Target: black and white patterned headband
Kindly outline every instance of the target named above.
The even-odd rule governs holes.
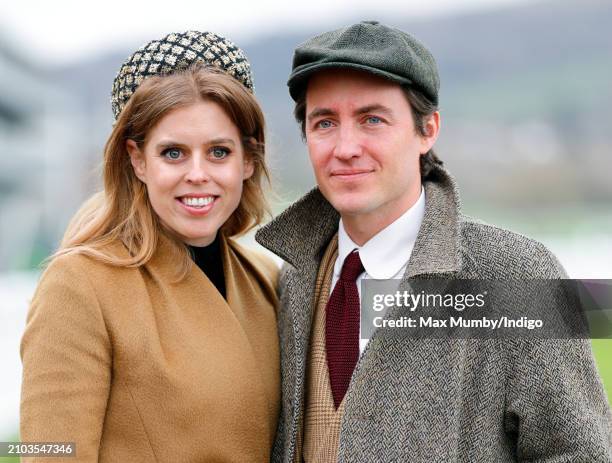
[[[116,120],[129,99],[139,86],[146,78],[157,75],[163,75],[186,69],[195,64],[202,64],[215,66],[235,78],[253,93],[253,82],[250,65],[243,51],[232,42],[222,36],[209,32],[188,31],[183,33],[172,33],[158,40],[154,40],[141,47],[124,62],[114,80],[111,93],[111,103],[113,114]]]

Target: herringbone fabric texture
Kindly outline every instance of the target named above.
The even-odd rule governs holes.
[[[326,307],[326,349],[330,380],[334,403],[336,410],[345,395],[353,371],[359,356],[359,338],[360,306],[359,295],[355,279],[365,270],[356,249],[345,258],[340,277],[330,297]]]

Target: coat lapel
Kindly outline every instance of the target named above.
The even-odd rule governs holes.
[[[291,206],[274,220],[257,232],[256,239],[259,243],[281,257],[293,268],[281,278],[281,304],[279,316],[279,328],[281,348],[285,352],[282,356],[281,363],[283,382],[283,406],[289,422],[281,423],[290,427],[281,434],[292,441],[286,443],[282,452],[289,448],[292,459],[297,437],[297,427],[303,410],[306,361],[314,308],[314,292],[320,261],[329,242],[337,231],[339,220],[339,215],[316,188]]]
[[[256,239],[259,243],[283,259],[296,270],[287,282],[289,295],[289,310],[294,323],[296,344],[300,344],[301,349],[295,353],[298,358],[304,357],[312,320],[314,287],[320,261],[329,242],[338,229],[339,215],[316,188],[291,206],[274,220],[257,232]]]
[[[454,273],[461,269],[460,234],[460,203],[456,184],[448,172],[441,167],[434,171],[435,178],[424,182],[426,204],[424,217],[416,240],[415,245],[404,275],[404,280],[423,275]]]

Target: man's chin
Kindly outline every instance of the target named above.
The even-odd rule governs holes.
[[[339,212],[341,216],[360,216],[368,213],[371,209],[371,205],[366,201],[358,201],[353,200],[349,201],[339,201],[331,202],[332,206]]]

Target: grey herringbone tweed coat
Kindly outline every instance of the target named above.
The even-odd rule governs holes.
[[[418,340],[374,335],[355,368],[345,400],[345,411],[342,422],[338,458],[338,462],[556,462],[612,462],[612,417],[588,340]],[[316,188],[258,232],[257,241],[287,261],[280,282],[281,305],[278,320],[281,344],[282,408],[272,461],[290,463],[294,459],[297,432],[303,417],[305,370],[313,313],[313,293],[320,260],[329,241],[337,231],[339,216]],[[556,258],[541,244],[518,234],[472,220],[460,214],[457,188],[447,171],[439,167],[425,184],[426,211],[404,279],[420,276],[471,279],[553,279],[566,277]]]

